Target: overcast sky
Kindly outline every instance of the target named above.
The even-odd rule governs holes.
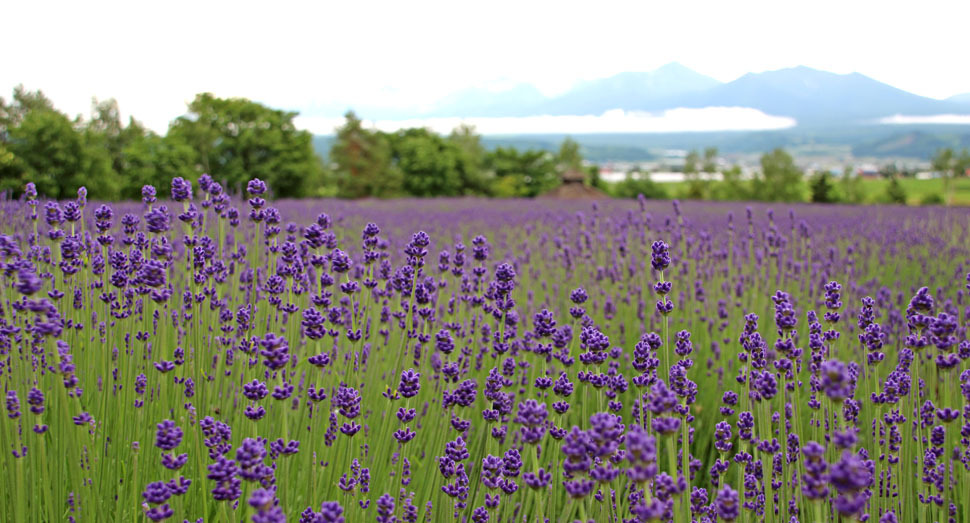
[[[16,84],[45,91],[59,108],[72,115],[89,112],[91,97],[117,98],[122,110],[161,132],[198,92],[247,97],[275,107],[298,110],[309,119],[336,116],[346,107],[427,107],[443,95],[465,87],[484,86],[497,90],[519,82],[532,83],[548,94],[560,93],[576,82],[626,71],[649,71],[673,60],[725,82],[747,73],[804,65],[840,73],[858,72],[920,95],[941,98],[970,91],[970,72],[965,68],[970,2],[961,0],[908,2],[836,0],[791,1],[730,1],[542,2],[526,0],[477,2],[389,1],[284,2],[208,1],[7,1],[0,10],[4,22],[0,42],[0,94],[6,98]]]

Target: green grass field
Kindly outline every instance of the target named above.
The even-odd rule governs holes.
[[[925,203],[935,195],[944,198],[943,179],[918,180],[913,178],[900,178],[900,183],[906,195],[908,205],[920,205]],[[859,180],[863,197],[860,203],[867,204],[884,203],[889,180],[882,178],[864,178]],[[952,180],[952,205],[970,206],[970,177],[965,177]],[[667,192],[670,198],[687,198],[687,182],[659,183]],[[844,189],[839,179],[833,180],[834,191],[841,201],[846,201]],[[806,202],[810,197],[808,179],[805,180],[803,192]]]
[[[917,205],[921,203],[929,196],[934,194],[943,196],[943,179],[920,180],[909,178],[901,178],[900,183],[907,196],[907,202],[911,205]],[[953,198],[952,203],[956,205],[970,205],[970,178],[957,178],[952,181]],[[880,178],[876,179],[863,179],[862,184],[864,188],[864,192],[867,196],[867,202],[876,202],[880,196],[884,194],[889,183],[886,179]]]

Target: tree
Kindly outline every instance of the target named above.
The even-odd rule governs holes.
[[[686,154],[684,164],[683,171],[686,175],[695,174],[699,172],[698,165],[700,161],[700,157],[699,153],[695,150],[691,150]]]
[[[705,199],[707,195],[707,185],[706,181],[700,178],[698,168],[701,158],[697,150],[692,150],[686,155],[683,169],[686,185],[684,193],[684,197],[688,199]]]
[[[660,184],[652,180],[648,173],[641,172],[639,168],[635,168],[626,173],[624,180],[614,185],[609,192],[611,196],[623,198],[636,198],[641,194],[648,199],[666,199],[668,196],[666,189]]]
[[[863,193],[861,185],[861,180],[858,174],[856,174],[852,166],[850,165],[844,168],[840,182],[843,199],[847,202],[856,204],[862,202],[863,198]]]
[[[768,201],[799,201],[803,199],[802,190],[802,171],[795,165],[793,157],[782,149],[778,148],[761,156],[761,174],[754,179],[753,185],[755,198]]]
[[[0,159],[0,187],[17,196],[27,182],[34,182],[41,194],[54,198],[66,198],[75,196],[78,187],[86,186],[90,198],[115,199],[123,182],[112,170],[110,153],[98,136],[89,133],[81,119],[71,120],[64,114],[56,110],[50,100],[40,91],[28,92],[18,85],[9,104],[0,99]]]
[[[1,96],[0,99],[0,135],[21,124],[28,113],[35,111],[55,111],[52,101],[44,95],[42,91],[26,91],[23,85],[19,85],[14,88],[11,103],[7,104]]]
[[[585,177],[591,187],[595,188],[605,193],[609,192],[609,186],[607,182],[603,180],[600,171],[600,166],[593,164],[585,167]]]
[[[946,202],[949,203],[951,198],[950,193],[950,188],[954,159],[954,154],[952,149],[948,148],[938,150],[932,161],[932,167],[935,171],[939,172],[943,180],[943,191],[946,196]]]
[[[482,178],[480,169],[458,144],[425,128],[412,128],[399,131],[389,136],[392,156],[392,164],[401,172],[404,191],[410,195],[424,197],[486,194],[488,187]]]
[[[200,170],[206,172],[229,189],[241,190],[250,179],[259,178],[267,182],[274,194],[279,197],[297,197],[306,194],[309,189],[320,183],[323,172],[322,166],[312,147],[312,136],[309,132],[297,130],[292,122],[298,113],[273,109],[243,98],[218,98],[209,93],[198,94],[188,107],[190,113],[179,118],[170,126],[169,135],[182,140],[196,152],[196,162]]]
[[[710,195],[713,199],[730,201],[745,200],[751,199],[751,193],[746,182],[741,178],[742,174],[742,170],[739,166],[735,165],[730,168],[723,171],[721,182],[713,184],[711,188]]]
[[[812,203],[833,203],[837,200],[834,191],[834,187],[831,180],[831,174],[826,171],[823,171],[816,174],[810,182],[811,198]]]
[[[888,203],[902,204],[906,205],[907,201],[905,192],[899,181],[898,177],[892,177],[886,189],[885,198]]]
[[[561,144],[556,157],[557,168],[562,172],[570,170],[575,170],[582,171],[583,159],[580,149],[580,145],[570,137],[566,137]]]
[[[495,196],[504,197],[533,197],[555,188],[561,181],[556,168],[556,158],[544,151],[536,150],[519,151],[513,147],[499,147],[486,154],[484,163],[486,171],[492,176],[492,191]]]
[[[27,92],[21,84],[14,88],[12,98],[9,104],[0,96],[0,189],[19,196],[26,182],[33,180],[41,194],[56,196],[60,189],[56,176],[74,176],[80,166],[81,145],[69,119],[55,110],[50,100],[41,91]]]
[[[717,166],[716,162],[718,154],[718,149],[715,147],[708,147],[704,149],[702,171],[708,173],[713,173],[717,172]]]
[[[140,122],[131,117],[126,126],[122,123],[118,103],[113,99],[99,101],[93,98],[90,118],[83,127],[82,134],[89,150],[112,175],[111,197],[139,199],[141,187],[146,184],[162,187],[167,186],[172,177],[179,176],[193,178],[198,175],[193,167],[192,151],[185,143],[180,144],[181,154],[175,159],[165,154],[166,150],[153,146],[164,139],[147,130]],[[174,137],[166,142],[175,142]],[[176,165],[171,165],[174,159]]]
[[[345,113],[345,124],[336,130],[336,138],[329,153],[338,187],[338,195],[345,198],[380,197],[398,196],[401,192],[402,180],[400,171],[391,167],[391,148],[387,136],[378,132],[364,129],[361,120],[351,111]]]
[[[970,167],[970,151],[964,148],[961,153],[957,154],[950,148],[946,148],[938,150],[932,161],[932,168],[939,173],[943,179],[944,202],[949,206],[952,202],[952,179],[958,176],[963,176]]]
[[[924,206],[933,205],[944,205],[945,203],[943,196],[940,194],[935,192],[931,192],[926,194],[920,199],[919,204]]]
[[[144,138],[148,132],[146,128],[132,117],[126,127],[121,121],[120,110],[116,100],[112,99],[101,101],[93,98],[91,118],[83,129],[87,139],[106,152],[111,162],[111,168],[118,176],[127,177],[127,160],[125,154],[125,149],[135,142]]]
[[[878,171],[881,177],[889,179],[901,174],[896,162],[891,162],[880,167]]]
[[[40,193],[51,198],[69,197],[75,189],[86,182],[86,169],[94,165],[87,156],[84,139],[71,122],[64,114],[50,109],[29,110],[17,117],[17,125],[7,129],[8,141],[6,146],[7,154],[13,156],[2,174],[2,188],[19,193],[27,181],[35,182]],[[104,172],[101,178],[108,178]]]
[[[457,147],[463,157],[463,161],[473,177],[477,178],[483,176],[482,171],[486,151],[481,142],[481,136],[476,133],[474,126],[466,124],[461,124],[450,133],[447,140]]]
[[[166,136],[160,136],[150,131],[140,135],[132,134],[131,138],[126,140],[121,154],[125,181],[119,196],[126,199],[140,199],[142,185],[152,185],[158,188],[168,187],[172,179],[179,177],[190,179],[198,174],[195,164],[197,152],[181,140]]]
[[[601,178],[598,166],[594,165],[585,166],[580,144],[570,137],[566,137],[561,144],[556,156],[556,166],[559,173],[561,175],[568,171],[575,171],[583,174],[585,184],[601,190],[605,192],[607,188],[606,184]]]

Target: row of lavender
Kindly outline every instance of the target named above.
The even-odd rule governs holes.
[[[86,202],[82,188],[75,202],[42,202],[30,185],[24,202],[2,201],[0,344],[0,379],[5,395],[0,520],[7,521],[469,521],[837,521],[970,521],[970,373],[962,372],[970,352],[965,328],[969,213],[953,210],[797,206],[777,216],[768,208],[613,202],[594,205],[515,201],[267,202],[263,182],[250,182],[247,199],[233,199],[205,175],[196,186],[176,178],[167,202],[146,186],[143,202],[110,206]]]

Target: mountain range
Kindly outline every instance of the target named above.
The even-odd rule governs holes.
[[[497,92],[473,88],[454,93],[416,117],[517,117],[547,115],[599,115],[609,110],[657,112],[675,108],[732,107],[750,107],[770,115],[792,117],[801,125],[864,124],[895,115],[920,116],[970,113],[970,93],[939,100],[907,92],[858,73],[838,74],[802,66],[758,73],[750,73],[730,82],[722,83],[675,62],[648,72],[624,72],[605,78],[582,82],[558,96],[545,97],[534,85],[522,84]]]
[[[730,82],[721,82],[675,62],[648,72],[624,72],[605,78],[581,82],[562,94],[548,97],[533,85],[522,83],[498,92],[479,88],[461,90],[439,100],[428,109],[416,111],[398,107],[392,111],[372,108],[360,114],[373,119],[400,120],[446,117],[464,118],[601,115],[609,110],[658,113],[675,108],[744,107],[756,109],[768,115],[795,119],[796,126],[773,130],[612,133],[571,133],[581,145],[585,158],[597,162],[650,160],[665,150],[715,146],[725,153],[755,153],[783,147],[802,154],[833,154],[872,158],[915,158],[927,160],[941,147],[970,147],[970,124],[912,120],[883,123],[883,119],[894,116],[921,117],[944,115],[970,115],[970,92],[940,100],[913,94],[858,73],[838,74],[802,66],[758,73],[750,73]],[[549,134],[519,133],[486,135],[483,139],[485,147],[509,146],[555,150],[566,134],[550,129]],[[314,145],[325,157],[334,138],[321,135],[314,138]]]
[[[963,94],[958,94],[950,97],[946,99],[947,101],[964,105],[970,108],[970,93],[961,93]]]

